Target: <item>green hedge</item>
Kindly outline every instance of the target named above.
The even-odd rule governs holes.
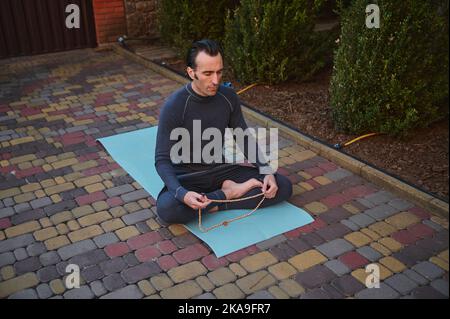
[[[341,8],[341,35],[339,44],[335,54],[333,74],[330,89],[330,100],[333,111],[333,117],[337,127],[347,132],[359,134],[370,132],[380,132],[404,137],[414,127],[425,127],[437,120],[448,115],[448,107],[445,102],[448,98],[448,2],[443,0],[434,1],[414,0],[369,0],[354,0],[352,5],[346,8]],[[365,7],[371,3],[377,3],[380,9],[380,28],[368,29],[365,24]]]
[[[226,58],[231,67],[236,78],[242,83],[276,83],[290,79],[296,79],[303,80],[308,78],[318,70],[324,66],[327,52],[331,52],[330,47],[335,39],[329,32],[321,33],[313,32],[316,16],[324,0],[242,0],[239,7],[227,15],[225,26],[224,50]]]
[[[224,28],[225,12],[229,9],[234,8],[239,1],[235,0],[217,0],[213,1],[197,0],[160,0],[158,6],[158,24],[160,28],[161,37],[163,41],[178,50],[179,55],[184,58],[189,48],[193,42],[201,39],[208,38],[216,40],[220,42],[224,34]]]

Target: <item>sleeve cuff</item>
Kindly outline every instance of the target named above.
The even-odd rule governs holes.
[[[181,186],[179,186],[176,190],[175,195],[175,199],[176,197],[179,201],[184,202],[184,198],[186,194],[188,191],[188,190]]]

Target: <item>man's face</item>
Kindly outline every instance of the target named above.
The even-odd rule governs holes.
[[[214,96],[217,92],[222,76],[223,68],[223,64],[222,57],[220,53],[215,56],[210,56],[204,52],[200,52],[196,58],[196,67],[197,68],[193,69],[188,66],[187,71],[189,75],[193,81],[192,85],[197,94],[204,96]]]

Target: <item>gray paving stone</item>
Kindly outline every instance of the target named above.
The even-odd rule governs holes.
[[[372,217],[367,214],[361,213],[349,217],[351,218],[347,219],[359,226],[359,227],[364,228],[376,222]]]
[[[282,235],[275,236],[267,240],[265,240],[261,242],[256,245],[259,249],[264,250],[268,249],[281,243],[285,242],[287,238],[284,235],[280,234]]]
[[[107,196],[110,197],[114,197],[127,193],[134,191],[134,189],[131,185],[127,184],[123,185],[122,185],[108,189],[107,189],[104,191]]]
[[[37,275],[40,281],[45,283],[55,279],[59,278],[60,276],[55,265],[51,265],[40,269],[37,271]]]
[[[21,203],[14,206],[14,208],[15,212],[18,213],[24,212],[29,210],[31,209],[31,205],[30,207],[29,203]]]
[[[38,258],[36,257],[29,257],[29,258],[19,261],[14,264],[14,268],[17,275],[21,275],[26,273],[35,271],[41,267],[41,265]]]
[[[10,252],[7,252],[0,254],[0,268],[1,268],[6,265],[10,265],[14,263],[16,260],[14,253]]]
[[[447,297],[449,297],[449,285],[448,281],[445,280],[440,278],[433,281],[432,281],[430,285],[436,290],[443,295]]]
[[[383,257],[381,253],[369,246],[365,246],[358,248],[356,251],[361,255],[372,262],[376,261]]]
[[[321,245],[315,248],[318,250],[322,253],[327,257],[331,259],[332,259],[341,255],[354,249],[354,246],[350,243],[344,239],[337,239],[330,242]]]
[[[413,207],[415,206],[410,202],[406,200],[398,198],[396,198],[394,199],[389,201],[388,204],[389,205],[394,207],[400,211],[403,211]]]
[[[326,292],[320,288],[314,288],[316,289],[309,290],[305,293],[300,295],[299,299],[331,299],[331,296]]]
[[[303,272],[298,273],[295,277],[295,280],[303,287],[310,289],[316,288],[336,278],[336,276],[331,270],[326,267],[322,265],[317,265]]]
[[[369,208],[367,209],[374,208],[376,205],[375,204],[371,202],[364,198],[359,198],[355,199],[357,203],[361,204],[364,207]]]
[[[107,291],[103,285],[104,284],[100,281],[94,281],[90,283],[91,290],[92,290],[96,297],[99,297],[107,293]]]
[[[40,299],[46,299],[50,298],[53,294],[52,290],[51,289],[48,284],[40,284],[40,285],[36,287],[36,290],[38,295]]]
[[[337,181],[346,177],[354,174],[347,170],[342,168],[339,168],[335,170],[327,173],[323,175],[325,177],[333,181]]]
[[[143,297],[143,293],[140,290],[136,285],[130,285],[119,289],[115,291],[100,297],[100,299],[140,299]]]
[[[1,241],[0,242],[0,253],[11,251],[18,248],[25,247],[34,242],[35,242],[34,238],[32,234],[26,234],[8,239]]]
[[[37,199],[31,201],[30,204],[33,209],[37,209],[43,207],[53,204],[53,202],[50,197],[45,197]]]
[[[427,226],[431,227],[433,229],[438,232],[445,230],[445,228],[438,224],[430,220],[424,220],[423,223],[424,224]]]
[[[153,212],[149,209],[144,209],[133,213],[122,216],[122,219],[126,225],[133,225],[139,222],[147,220],[153,217]]]
[[[246,299],[275,299],[275,298],[271,293],[266,290],[262,290],[254,293],[248,296]]]
[[[20,291],[13,294],[8,297],[8,299],[38,299],[38,296],[35,290],[33,289],[26,289],[21,291]]]
[[[201,295],[195,297],[192,299],[217,299],[214,294],[207,292],[209,293],[205,293]]]
[[[69,259],[69,263],[78,265],[80,268],[89,266],[100,263],[101,262],[109,259],[109,258],[104,251],[105,250],[99,249],[95,249],[75,256]]]
[[[49,251],[39,256],[39,259],[42,265],[45,266],[52,265],[57,263],[61,260],[59,256],[56,251]]]
[[[409,294],[411,291],[418,287],[418,284],[407,276],[401,273],[400,274],[396,274],[386,279],[384,282],[391,287],[403,295]]]
[[[338,276],[341,276],[346,274],[350,272],[350,268],[349,268],[339,260],[334,259],[325,263],[324,265],[332,271]]]
[[[29,257],[25,248],[18,248],[14,250],[14,255],[17,261],[23,260]]]
[[[399,293],[385,283],[381,282],[379,288],[367,288],[359,292],[355,295],[356,298],[361,299],[394,299],[400,297]]]
[[[105,275],[109,275],[113,273],[117,273],[128,267],[127,263],[122,259],[124,258],[117,257],[103,262],[99,265]]]
[[[386,203],[395,198],[395,197],[392,193],[382,190],[375,193],[370,194],[364,197],[366,199],[373,203],[373,204],[378,205]]]
[[[418,299],[446,299],[446,296],[445,296],[431,286],[423,286],[415,289],[411,294],[413,298]]]
[[[93,239],[98,248],[103,248],[108,245],[119,241],[119,238],[113,232],[109,232],[98,236]]]
[[[90,239],[86,239],[88,240],[83,240],[72,244],[67,246],[62,247],[57,250],[62,260],[66,260],[72,257],[97,248],[93,241]]]
[[[352,296],[356,294],[358,292],[366,288],[363,284],[360,283],[357,279],[350,275],[345,275],[343,276],[338,278],[332,281],[331,285],[336,288],[339,292],[348,297],[348,296]]]
[[[126,284],[122,277],[117,273],[113,273],[113,274],[106,276],[102,281],[105,288],[109,291],[113,291],[126,286]]]
[[[45,245],[41,242],[37,242],[32,244],[27,247],[27,251],[29,256],[37,256],[42,254],[46,252],[47,250]]]
[[[84,285],[77,288],[73,288],[67,291],[63,295],[65,299],[93,299],[95,296],[93,292],[91,290],[89,286],[85,285]]]
[[[90,282],[98,280],[104,277],[104,275],[99,266],[97,265],[93,265],[86,268],[81,271],[81,276],[86,282],[90,283]]]
[[[144,263],[124,270],[120,273],[125,281],[126,282],[130,284],[131,283],[135,283],[141,280],[146,279],[161,272],[162,271],[158,264],[154,262],[147,262],[149,263]]]
[[[353,231],[357,231],[361,228],[358,225],[353,222],[349,220],[346,219],[341,221],[342,224],[347,227]]]
[[[386,204],[385,205],[377,206],[373,208],[371,208],[365,211],[366,214],[375,219],[379,221],[383,220],[395,214],[395,213],[399,212],[399,210],[393,207]]]
[[[5,207],[10,207],[14,205],[15,203],[13,199],[11,198],[5,198],[4,200],[3,198],[3,203]],[[1,216],[1,212],[0,214]]]
[[[403,274],[414,281],[420,285],[426,285],[429,281],[425,278],[416,272],[410,269],[407,269],[403,271]]]
[[[431,281],[442,276],[445,273],[444,270],[432,263],[428,261],[424,261],[420,263],[411,268],[419,274]]]
[[[121,195],[121,199],[126,203],[134,201],[138,201],[139,199],[143,199],[149,197],[149,195],[144,189],[140,189],[126,194]]]

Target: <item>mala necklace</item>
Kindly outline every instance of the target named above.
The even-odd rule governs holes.
[[[201,232],[205,233],[215,228],[222,226],[228,226],[228,224],[232,222],[249,216],[257,210],[264,200],[265,196],[262,197],[262,198],[256,207],[251,211],[247,213],[237,217],[227,220],[221,222],[210,227],[204,228],[202,224],[202,213],[200,207],[198,210],[198,225]],[[223,203],[232,202],[236,202],[254,198],[264,195],[264,193],[262,192],[259,194],[255,195],[237,199],[225,200],[219,200],[211,199],[212,202]]]

